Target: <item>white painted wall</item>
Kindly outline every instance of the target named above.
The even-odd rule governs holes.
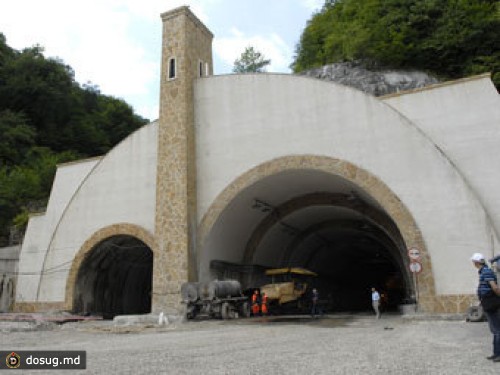
[[[80,185],[100,160],[100,158],[89,159],[58,165],[47,207],[46,214],[31,215],[24,238],[20,256],[18,281],[16,295],[16,302],[35,301],[42,270],[44,258],[48,248],[51,237],[59,221],[64,210]]]
[[[39,293],[33,301],[64,301],[67,275],[74,257],[85,241],[101,228],[120,223],[127,223],[139,226],[153,233],[156,195],[157,123],[151,123],[135,132],[114,148],[97,163],[89,175],[83,180],[58,220],[55,230],[51,232],[48,242],[48,250],[42,262],[45,273],[41,276]]]
[[[407,94],[389,96],[381,99],[406,116],[427,135],[431,138],[436,145],[443,151],[473,190],[478,197],[493,224],[496,234],[493,238],[497,238],[500,231],[500,196],[499,192],[500,180],[499,176],[500,156],[500,97],[488,74],[437,86],[431,89],[425,89]],[[484,249],[474,245],[470,252],[479,251],[489,256],[498,255],[500,251],[497,241]]]
[[[286,75],[258,74],[210,77],[198,80],[195,86],[195,110],[197,145],[198,191],[198,218],[199,222],[219,193],[239,176],[258,165],[280,157],[292,155],[311,155],[328,156],[348,161],[367,170],[386,183],[409,209],[422,232],[431,257],[438,294],[473,293],[477,276],[469,261],[470,253],[478,249],[487,249],[491,242],[491,232],[485,212],[477,197],[450,162],[416,126],[392,108],[377,99],[350,88],[309,78]]]

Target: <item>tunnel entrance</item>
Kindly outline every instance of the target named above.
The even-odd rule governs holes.
[[[414,302],[415,295],[413,282],[408,270],[407,247],[395,223],[376,200],[360,187],[342,177],[321,171],[304,169],[284,171],[264,178],[243,190],[227,205],[206,237],[200,259],[200,280],[236,278],[241,281],[243,288],[254,288],[269,282],[264,273],[267,268],[300,267],[316,272],[318,276],[310,280],[309,286],[318,288],[324,310],[330,312],[348,312],[371,311],[371,288],[375,287],[383,295],[382,304],[386,311],[397,311],[400,305]]]
[[[130,314],[142,314],[151,312],[151,299],[153,254],[150,248],[141,241],[134,237],[126,235],[118,235],[109,238],[96,245],[88,254],[79,269],[75,289],[73,310],[78,313],[96,315],[101,315],[106,319],[110,319],[117,315]]]

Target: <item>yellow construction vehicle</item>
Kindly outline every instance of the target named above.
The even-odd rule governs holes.
[[[306,269],[297,267],[290,267],[288,268],[283,268],[269,269],[265,271],[266,276],[271,278],[271,283],[260,286],[260,291],[261,295],[266,294],[268,298],[269,310],[270,313],[278,313],[305,312],[309,310],[310,302],[307,298],[308,287],[312,278],[317,277],[316,273]]]

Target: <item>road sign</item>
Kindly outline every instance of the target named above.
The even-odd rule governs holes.
[[[416,261],[412,261],[409,266],[410,271],[413,273],[420,273],[422,270],[422,266],[420,262]]]
[[[408,254],[409,258],[413,261],[417,261],[420,260],[420,251],[416,248],[411,248],[409,249],[408,250]]]

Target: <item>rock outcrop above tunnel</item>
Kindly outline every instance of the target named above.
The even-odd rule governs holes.
[[[431,76],[424,72],[418,71],[388,70],[368,70],[359,63],[348,62],[336,63],[313,69],[302,72],[300,74],[338,83],[355,88],[369,94],[376,96],[380,96],[423,87],[440,82],[436,78]]]

